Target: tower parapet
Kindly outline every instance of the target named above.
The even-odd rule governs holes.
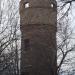
[[[56,9],[57,5],[55,0],[51,1],[53,0],[42,0],[44,1],[40,0],[22,0],[20,7],[21,7],[20,12],[22,23],[23,24],[27,25],[28,24],[49,24],[57,26],[56,25],[56,21],[57,15],[55,14],[57,14],[56,10],[57,12],[57,7]],[[28,3],[28,7],[26,6]],[[23,2],[23,3],[22,4],[22,2]]]

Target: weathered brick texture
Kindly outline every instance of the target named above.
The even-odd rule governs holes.
[[[21,0],[20,3],[20,22],[21,36],[22,34],[21,39],[21,50],[22,48],[21,53],[21,75],[56,75],[57,73],[56,74],[57,68],[57,60],[56,62],[57,58],[56,39],[57,23],[57,4],[55,0]],[[28,3],[29,3],[29,7],[25,8],[25,4]]]

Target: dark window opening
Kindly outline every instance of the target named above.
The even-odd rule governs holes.
[[[21,75],[29,75],[29,72],[22,72]]]
[[[28,50],[30,47],[30,40],[29,39],[25,39],[24,42],[25,46],[25,50]]]

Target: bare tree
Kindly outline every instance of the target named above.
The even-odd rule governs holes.
[[[1,0],[0,1],[0,25],[1,23]]]
[[[74,31],[72,27],[71,26],[70,20],[71,22],[70,18],[71,19],[69,16],[69,15],[71,11],[70,12],[71,8],[71,4],[73,0],[72,1],[70,0],[58,0],[62,2],[60,4],[59,2],[58,11],[58,17],[59,15],[58,20],[58,30],[57,37],[58,41],[57,39],[58,47],[57,46],[58,50],[58,56],[57,54],[58,60],[57,58],[58,62],[58,70],[57,70],[59,75],[60,72],[63,73],[67,72],[68,75],[69,71],[71,74],[70,70],[73,69],[71,70],[75,69],[75,68],[71,68],[73,67],[72,64],[74,62],[75,58],[74,54],[75,50],[75,43],[73,42],[74,40],[73,35],[73,31]],[[67,5],[68,4],[70,5]]]
[[[18,4],[18,0],[14,1],[16,0],[8,0],[7,3],[7,5],[4,4],[4,6],[2,5],[3,8],[1,10],[1,6],[0,8],[1,12],[0,10],[0,67],[1,65],[0,70],[0,74],[4,72],[7,68],[7,71],[10,72],[6,75],[10,74],[8,75],[12,75],[11,74],[13,70],[13,75],[19,75],[19,70],[18,61],[19,59],[18,54],[19,56],[18,52],[20,48],[19,45],[20,47],[20,27],[18,21],[19,23],[19,11],[18,13],[19,9],[18,11],[19,6],[15,6]],[[70,26],[69,17],[68,12],[70,11],[72,2],[75,1],[75,0],[60,0],[58,2],[60,1],[60,6],[58,6],[58,13],[59,17],[58,22],[58,29],[57,38],[60,40],[57,40],[58,44],[58,62],[59,60],[58,65],[58,73],[62,70],[62,66],[65,65],[71,64],[70,65],[73,66],[71,65],[73,62],[68,62],[74,60],[75,57],[72,57],[68,58],[70,53],[72,53],[73,52],[75,47],[75,43],[71,43],[75,40],[72,37],[73,31]],[[66,5],[68,4],[70,5],[66,8]],[[64,11],[64,9],[65,7],[66,9],[66,11]],[[5,0],[0,0],[0,1],[4,1]],[[7,9],[5,8],[6,6],[7,8]],[[65,71],[69,72],[66,70],[65,70]],[[60,13],[61,12],[63,13]]]
[[[21,42],[19,41],[20,37],[20,35],[19,31],[20,33],[19,28],[20,28],[19,25],[18,21],[19,19],[18,10],[18,6],[15,5],[17,4],[16,1],[12,0],[14,1],[8,0],[6,5],[4,0],[2,0],[3,5],[2,6],[2,15],[1,13],[2,18],[1,16],[0,19],[1,17],[0,22],[1,20],[0,24],[1,22],[0,27],[0,31],[1,29],[0,34],[0,67],[1,65],[0,70],[0,74],[5,72],[6,71],[7,71],[9,75],[13,74],[14,75],[19,75],[18,60],[19,62],[18,53],[18,52],[20,48],[18,45],[21,45],[17,43]]]

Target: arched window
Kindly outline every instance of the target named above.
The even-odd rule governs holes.
[[[56,8],[57,7],[55,3],[52,2],[51,4],[51,8]]]
[[[52,9],[54,6],[54,4],[52,2],[51,5]]]
[[[24,6],[25,8],[29,8],[29,3],[27,2],[25,2]]]

